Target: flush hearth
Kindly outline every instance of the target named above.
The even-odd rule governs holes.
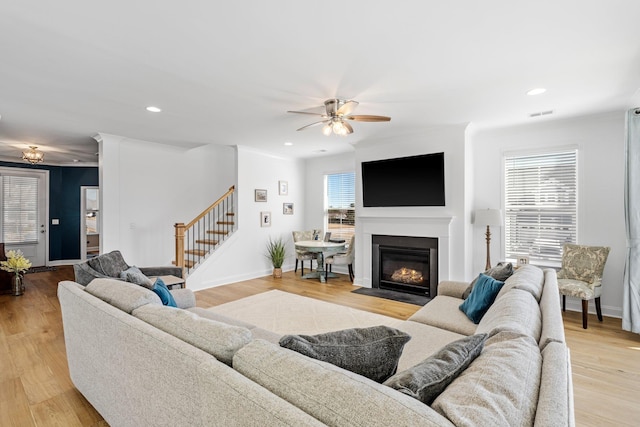
[[[433,297],[437,293],[436,288],[438,281],[438,239],[426,237],[372,235],[372,287],[375,288],[391,290]]]

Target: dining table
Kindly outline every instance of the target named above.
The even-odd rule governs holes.
[[[318,266],[316,270],[302,276],[303,279],[318,278],[321,283],[325,283],[327,277],[337,277],[336,273],[325,272],[325,257],[328,256],[345,251],[345,242],[336,242],[317,240],[311,240],[307,241],[298,241],[294,243],[297,250],[314,253],[318,253]]]

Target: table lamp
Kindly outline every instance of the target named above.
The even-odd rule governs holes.
[[[486,259],[486,265],[485,269],[487,270],[491,268],[490,255],[490,243],[491,237],[490,226],[502,226],[503,222],[502,211],[499,209],[480,209],[475,211],[474,224],[484,226],[486,225],[486,252],[487,250]]]

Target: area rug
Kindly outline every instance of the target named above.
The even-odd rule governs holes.
[[[385,289],[367,288],[363,287],[352,291],[354,293],[377,297],[421,306],[425,305],[432,299],[426,296],[417,295]]]
[[[58,269],[54,266],[38,266],[36,267],[32,267],[28,269],[25,273],[28,274],[33,273],[37,273],[51,271],[55,271]]]
[[[266,292],[207,309],[214,312],[250,323],[267,330],[281,334],[305,334],[309,335],[350,328],[384,325],[395,327],[401,324],[401,320],[352,308],[276,290]]]

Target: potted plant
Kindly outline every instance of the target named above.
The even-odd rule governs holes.
[[[0,261],[0,268],[3,270],[14,273],[12,280],[12,291],[14,296],[18,296],[24,294],[24,285],[22,281],[24,271],[28,270],[31,266],[31,262],[25,258],[20,250],[9,250],[6,255],[7,257],[7,261]]]
[[[275,240],[270,237],[267,243],[267,250],[266,257],[271,261],[273,268],[273,277],[278,278],[282,278],[282,266],[284,262],[286,255],[286,246],[282,238],[275,239]]]

